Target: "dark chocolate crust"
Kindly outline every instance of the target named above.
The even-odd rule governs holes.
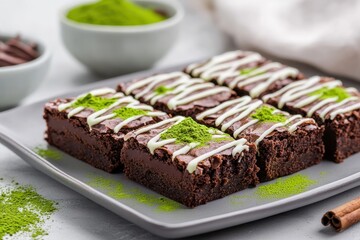
[[[360,152],[360,109],[355,110],[342,114],[337,115],[332,121],[328,115],[327,115],[324,121],[320,116],[321,111],[330,105],[326,105],[314,112],[312,117],[320,126],[324,126],[325,129],[323,137],[323,141],[325,145],[325,158],[340,164],[346,158],[355,153]],[[306,116],[309,110],[315,103],[299,108],[294,106],[299,100],[295,101],[292,101],[285,103],[282,109],[293,114],[299,114]],[[277,107],[280,99],[278,96],[267,99],[267,103]],[[320,83],[328,82],[335,80],[332,78],[322,77]],[[359,92],[355,92],[351,95],[360,97]]]
[[[258,176],[261,182],[268,181],[276,178],[294,173],[316,164],[320,163],[323,158],[325,149],[322,139],[324,128],[317,125],[313,120],[309,119],[309,121],[302,123],[292,134],[288,130],[288,126],[278,127],[261,141],[259,142],[257,152],[257,165],[260,169]],[[244,138],[253,143],[268,129],[276,123],[257,123],[249,127],[238,135],[237,138]],[[224,113],[228,112],[232,106],[231,106],[216,113],[209,115],[201,120],[197,120],[198,122],[208,126],[220,129],[223,125],[237,117],[239,114],[226,118],[224,122],[217,127],[215,121]],[[253,119],[251,117],[251,112],[248,116],[232,124],[225,132],[233,136],[235,131]],[[261,106],[269,106],[266,103]],[[289,114],[287,118],[292,117]],[[252,100],[252,103],[257,100]]]
[[[151,105],[156,109],[167,113],[173,116],[179,115],[186,116],[195,117],[199,113],[216,106],[223,102],[234,98],[237,96],[235,92],[229,89],[229,91],[217,93],[201,99],[196,100],[186,104],[179,105],[174,109],[170,109],[167,105],[169,101],[175,95],[171,94],[167,95],[159,99],[155,104],[151,104],[150,102],[145,99],[148,94],[142,97],[138,98],[138,100],[149,105]],[[136,79],[136,80],[129,82],[120,83],[117,88],[117,92],[118,91],[125,93],[128,88],[133,84],[144,79]],[[166,81],[158,84],[153,87],[150,92],[151,93],[159,86],[167,86],[177,80],[177,78],[170,78]],[[148,86],[144,86],[133,91],[130,94],[134,96],[146,88]],[[205,90],[200,90],[193,93],[198,93]],[[213,88],[221,88],[218,86],[214,85]],[[192,80],[189,76],[189,81],[193,81]]]
[[[233,193],[257,184],[258,180],[256,174],[258,169],[255,163],[255,158],[256,150],[253,144],[248,145],[250,149],[233,157],[230,150],[226,150],[207,159],[201,162],[194,173],[189,173],[186,169],[187,163],[192,159],[216,148],[225,143],[220,143],[212,142],[210,146],[197,148],[192,150],[187,155],[179,155],[174,160],[170,159],[174,151],[180,147],[174,144],[166,145],[155,150],[154,154],[151,154],[146,143],[159,132],[155,130],[150,133],[130,137],[125,143],[121,154],[124,165],[124,171],[127,177],[167,197],[179,202],[188,207],[195,207],[210,201],[221,198]]]
[[[74,157],[79,159],[95,167],[108,172],[114,172],[121,171],[123,166],[120,160],[120,153],[123,146],[125,134],[131,131],[146,125],[151,124],[166,118],[167,116],[156,117],[154,118],[146,116],[131,122],[122,128],[120,132],[116,134],[113,131],[114,127],[122,120],[114,119],[106,120],[92,127],[91,132],[87,123],[87,117],[94,112],[90,109],[86,109],[70,118],[67,117],[69,110],[63,111],[58,111],[58,106],[62,103],[67,103],[73,99],[58,99],[48,103],[46,103],[43,116],[47,125],[47,129],[45,134],[45,138],[48,143],[58,148]]]
[[[304,78],[303,74],[299,72],[295,77],[289,77],[282,79],[280,79],[270,84],[268,88],[264,92],[260,94],[258,98],[260,98],[265,95],[274,92],[295,81],[300,80]],[[241,69],[252,68],[258,68],[263,66],[272,62],[263,57],[258,60],[254,61],[247,64],[244,64],[236,68],[234,71],[238,73]],[[232,89],[240,96],[245,96],[250,95],[250,91],[258,85],[259,85],[259,81],[245,86],[236,86]],[[254,53],[251,52],[237,51],[238,53],[236,57],[228,61],[222,62],[227,63],[238,60],[242,59]],[[195,78],[202,77],[198,74],[195,74],[194,71],[189,69],[191,65],[184,69],[184,72],[190,75]],[[233,77],[228,77],[224,79],[224,81],[221,85],[225,86],[229,86],[231,82],[236,78],[232,76]],[[269,73],[277,71],[284,68],[289,67],[282,64],[278,67],[274,68],[269,71]],[[211,77],[210,79],[206,79],[206,81],[210,81],[218,85],[218,77]],[[197,64],[200,67],[209,62],[211,59],[208,60]]]

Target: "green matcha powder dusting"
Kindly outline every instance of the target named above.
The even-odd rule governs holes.
[[[286,178],[280,178],[271,183],[258,187],[256,191],[257,196],[262,199],[279,199],[289,197],[293,195],[300,194],[306,190],[312,185],[317,182],[313,180],[304,175],[296,174],[297,175],[290,176]]]
[[[112,112],[116,115],[114,116],[123,120],[125,120],[131,117],[142,115],[145,115],[149,112],[141,109],[137,109],[126,107],[122,107],[120,108],[115,110]]]
[[[113,98],[105,98],[97,96],[95,96],[91,94],[87,94],[87,95],[83,97],[76,100],[72,105],[72,107],[76,108],[77,107],[83,107],[93,109],[94,111],[98,111],[108,107],[117,101],[117,99]]]
[[[146,8],[127,0],[102,0],[97,2],[78,6],[70,10],[67,14],[67,18],[76,22],[99,25],[122,26],[128,26],[143,25],[155,23],[165,20],[167,18],[162,15],[151,9]]]
[[[256,119],[260,121],[261,122],[276,122],[283,123],[288,119],[282,114],[273,114],[273,113],[275,109],[272,107],[264,105],[256,110],[251,116],[254,119]]]
[[[174,88],[171,88],[161,85],[157,87],[154,91],[156,94],[161,95],[165,94],[174,90]]]
[[[264,74],[266,72],[261,71],[255,74],[252,73],[258,69],[257,67],[253,67],[251,68],[244,68],[239,70],[240,75],[250,75],[251,73],[252,77]]]
[[[338,87],[332,88],[324,87],[320,89],[313,92],[309,94],[309,96],[313,96],[320,95],[320,99],[324,100],[325,99],[337,97],[337,102],[340,102],[352,96],[342,87]]]
[[[204,145],[212,140],[212,135],[210,132],[210,128],[207,127],[196,122],[191,118],[188,117],[179,123],[170,127],[170,128],[161,134],[161,139],[172,139],[172,138],[176,139],[176,143],[199,143],[199,147]]]
[[[46,199],[37,193],[34,188],[27,186],[18,186],[14,188],[9,187],[2,190],[0,194],[0,239],[2,239],[6,236],[29,234],[34,239],[38,239],[48,234],[43,228],[45,220],[49,219],[52,213],[56,211],[55,202]]]

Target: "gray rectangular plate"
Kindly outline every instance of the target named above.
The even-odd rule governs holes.
[[[16,108],[0,114],[0,141],[32,166],[111,211],[153,233],[161,236],[173,238],[189,236],[216,230],[256,220],[304,206],[329,197],[360,185],[360,154],[354,155],[341,164],[336,164],[325,160],[320,164],[300,172],[316,182],[304,192],[282,199],[272,199],[260,198],[257,193],[257,188],[248,189],[224,198],[193,209],[189,209],[181,206],[171,211],[164,211],[157,204],[147,204],[137,198],[117,196],[109,193],[109,189],[101,185],[90,184],[94,176],[104,179],[114,180],[122,184],[124,192],[129,191],[128,195],[135,191],[144,197],[160,198],[161,196],[125,178],[124,174],[109,174],[88,165],[63,153],[60,160],[46,159],[36,154],[34,148],[39,146],[48,147],[43,138],[45,124],[42,118],[43,105],[49,100],[44,100],[33,104]],[[120,77],[80,87],[66,95],[60,97],[74,96],[92,89],[105,86],[115,87],[117,83],[152,74],[154,71],[143,72]],[[170,68],[160,71],[165,72],[181,69],[182,65],[175,68]]]

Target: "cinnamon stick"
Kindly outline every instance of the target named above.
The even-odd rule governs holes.
[[[340,232],[346,229],[356,223],[360,221],[360,197],[359,197],[336,208],[332,210],[325,213],[321,220],[321,223],[325,226],[331,225],[338,232]]]

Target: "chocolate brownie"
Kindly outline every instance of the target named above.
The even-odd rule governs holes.
[[[325,157],[338,163],[343,161],[347,157],[355,153],[360,151],[360,93],[354,88],[345,88],[341,81],[326,77],[315,76],[311,78],[292,83],[278,91],[264,96],[263,99],[264,101],[288,112],[314,118],[319,125],[325,126],[325,131],[323,139],[325,146]]]
[[[120,171],[122,167],[120,160],[120,154],[123,144],[125,134],[140,127],[160,121],[168,117],[164,112],[154,111],[152,107],[140,103],[130,96],[125,96],[121,93],[116,93],[114,89],[105,88],[92,91],[76,98],[64,99],[59,99],[50,102],[45,105],[44,116],[47,126],[45,137],[49,144],[53,145],[73,156],[88,163],[93,166],[104,170],[108,172]]]
[[[296,172],[319,163],[323,159],[324,149],[322,138],[324,129],[318,126],[314,119],[308,118],[304,118],[300,115],[293,115],[276,109],[270,105],[264,103],[260,100],[254,100],[248,96],[247,96],[225,102],[214,108],[201,113],[196,116],[197,121],[206,125],[217,128],[230,134],[236,139],[240,138],[244,138],[253,143],[257,146],[257,165],[260,169],[258,175],[261,181],[267,181]]]
[[[196,123],[193,119],[177,116],[152,125],[141,128],[126,135],[126,140],[121,154],[124,165],[124,171],[127,177],[163,195],[190,207],[195,207],[213,200],[218,199],[258,183],[256,174],[258,170],[255,164],[255,156],[256,152],[254,144],[247,143],[245,139],[235,140],[228,135],[220,131],[208,128],[203,125]]]
[[[137,99],[152,106],[156,109],[166,112],[172,115],[194,116],[200,112],[218,105],[220,103],[236,97],[236,93],[226,87],[217,86],[212,83],[208,83],[201,79],[196,79],[192,78],[188,75],[181,72],[174,72],[171,73],[155,75],[147,78],[140,79],[125,83],[121,83],[118,87],[118,91],[121,91],[128,95],[132,95]]]
[[[276,91],[290,83],[303,78],[303,75],[297,69],[283,65],[277,62],[272,62],[266,59],[258,53],[242,51],[239,50],[225,53],[214,57],[204,62],[192,64],[187,67],[184,71],[194,77],[199,77],[207,81],[213,82],[217,84],[226,86],[236,91],[239,96],[249,95],[253,98],[258,98],[266,94]]]

